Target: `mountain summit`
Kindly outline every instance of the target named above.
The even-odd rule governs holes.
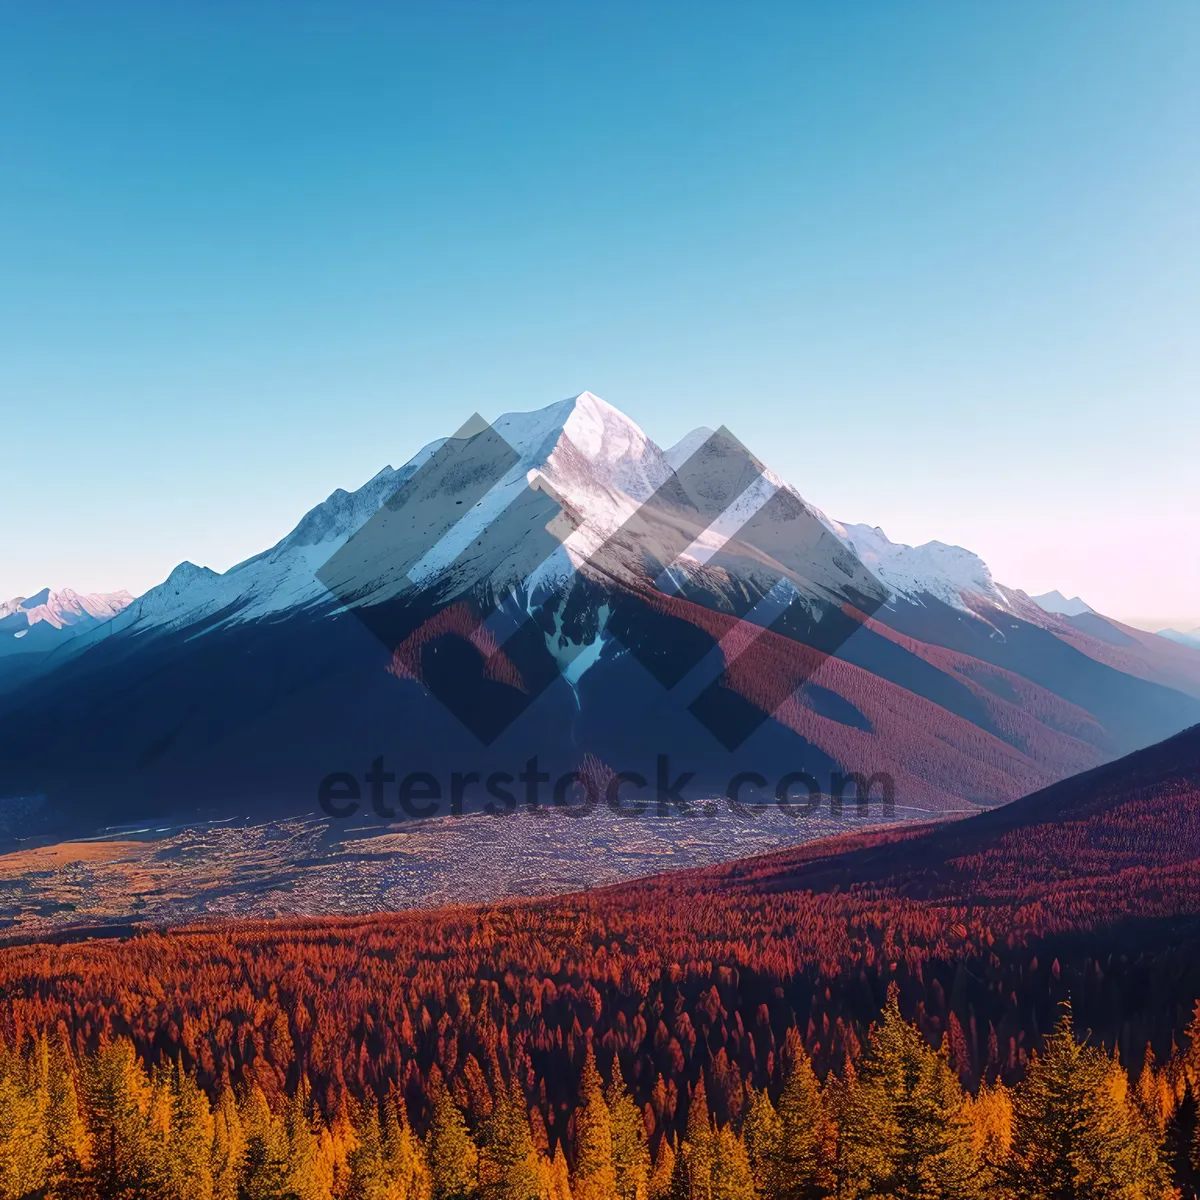
[[[653,779],[656,755],[673,754],[704,788],[723,788],[732,771],[804,771],[823,782],[848,773],[889,776],[904,804],[934,808],[997,804],[1200,721],[1200,655],[1092,614],[1059,615],[995,581],[979,556],[943,543],[897,546],[878,528],[829,519],[726,430],[696,430],[664,452],[626,415],[588,391],[539,410],[473,422],[350,492],[336,490],[275,545],[221,574],[187,562],[135,602],[94,609],[107,615],[19,673],[0,666],[0,795],[44,796],[47,819],[82,827],[180,813],[259,815],[310,808],[319,780],[333,772],[359,772],[382,755],[415,771],[505,769],[539,755],[569,770],[586,757]],[[31,620],[12,607],[3,622]]]
[[[28,670],[33,661],[63,647],[73,638],[110,620],[129,606],[135,598],[128,592],[80,594],[70,589],[58,591],[45,588],[31,597],[19,597],[0,603],[0,660],[22,656],[21,669]]]
[[[1054,590],[1031,599],[1048,613],[1066,616],[1077,616],[1096,612],[1078,596],[1068,599],[1060,591]]]

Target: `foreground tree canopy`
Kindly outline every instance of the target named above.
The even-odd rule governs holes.
[[[1107,1197],[1134,1200],[1177,1196],[1173,1174],[1190,1183],[1200,1152],[1194,1127],[1198,1055],[1190,1048],[1160,1068],[1147,1061],[1135,1089],[1117,1058],[1076,1038],[1069,1004],[1016,1087],[986,1083],[973,1095],[963,1087],[945,1048],[936,1051],[902,1015],[894,987],[855,1064],[819,1082],[797,1031],[784,1041],[776,1087],[724,1089],[723,1117],[714,1113],[703,1077],[687,1095],[674,1097],[681,1133],[662,1120],[663,1096],[638,1111],[616,1055],[610,1056],[607,1084],[592,1042],[583,1042],[575,1107],[552,1139],[537,1100],[541,1084],[521,1054],[506,1079],[493,1059],[486,1071],[470,1058],[451,1088],[436,1064],[410,1087],[356,1100],[346,1092],[331,1112],[315,1101],[306,1077],[271,1100],[256,1081],[204,1090],[179,1059],[149,1068],[128,1038],[117,1038],[78,1058],[61,1036],[43,1033],[0,1053],[0,1197],[4,1200],[135,1200],[823,1200],[957,1200]],[[1200,1042],[1200,1005],[1191,1030]]]

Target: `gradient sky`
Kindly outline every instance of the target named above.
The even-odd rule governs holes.
[[[983,554],[1000,580],[1032,592],[1056,587],[1112,614],[1200,621],[1200,4],[883,3],[762,5],[97,3],[0,6],[0,598],[46,586],[144,591],[184,558],[222,569],[272,543],[336,486],[354,487],[478,410],[489,417],[590,389],[625,410],[665,445],[695,425],[725,423],[831,516],[881,525],[894,540],[957,542]]]

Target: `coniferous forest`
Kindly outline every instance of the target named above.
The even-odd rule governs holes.
[[[350,918],[255,921],[0,947],[0,1197],[438,1198],[878,1198],[1195,1196],[1200,1178],[1200,871],[1200,761],[1195,732],[978,818],[919,830],[862,833],[752,859],[563,897]]]
[[[486,1068],[469,1056],[452,1086],[434,1064],[418,1086],[341,1097],[327,1112],[302,1075],[293,1091],[269,1095],[255,1078],[206,1091],[178,1057],[148,1067],[132,1041],[120,1036],[79,1057],[61,1037],[43,1034],[0,1056],[0,1197],[152,1197],[161,1200],[359,1200],[450,1200],[470,1197],[521,1200],[702,1198],[706,1200],[790,1200],[796,1198],[1168,1197],[1196,1180],[1200,1154],[1194,1108],[1200,1074],[1200,1008],[1188,1048],[1160,1067],[1147,1060],[1134,1087],[1119,1059],[1079,1041],[1068,1004],[1015,1088],[994,1081],[966,1091],[946,1049],[934,1050],[900,1012],[894,988],[858,1059],[820,1081],[795,1029],[785,1039],[771,1086],[722,1087],[722,1103],[714,1106],[702,1076],[685,1096],[668,1093],[659,1078],[644,1109],[635,1102],[617,1054],[601,1069],[592,1043],[585,1045],[575,1104],[560,1136],[552,1140],[520,1059],[506,1079],[493,1058]]]

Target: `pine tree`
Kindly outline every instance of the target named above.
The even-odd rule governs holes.
[[[830,1073],[822,1094],[825,1106],[839,1132],[836,1144],[833,1172],[835,1180],[834,1195],[840,1197],[850,1194],[850,1167],[858,1155],[857,1143],[852,1139],[848,1140],[845,1134],[856,1118],[856,1109],[858,1102],[858,1075],[852,1059],[846,1057],[840,1075]]]
[[[711,1114],[708,1108],[704,1083],[701,1078],[694,1089],[689,1105],[686,1130],[680,1156],[684,1166],[683,1175],[687,1183],[687,1200],[712,1200],[712,1178],[714,1159],[714,1139]]]
[[[550,1169],[548,1175],[548,1187],[546,1193],[547,1200],[573,1200],[569,1179],[568,1163],[561,1142],[556,1148],[550,1163]]]
[[[321,1120],[319,1114],[312,1111],[310,1094],[303,1080],[283,1110],[287,1141],[287,1162],[284,1191],[296,1200],[328,1200],[330,1180],[322,1177],[320,1149]]]
[[[1166,1070],[1157,1067],[1151,1045],[1147,1043],[1141,1072],[1138,1078],[1136,1097],[1140,1110],[1159,1138],[1165,1137],[1167,1126],[1176,1109],[1178,1101]]]
[[[650,1167],[650,1159],[643,1117],[629,1093],[618,1060],[614,1059],[612,1080],[605,1094],[611,1120],[614,1170],[616,1179],[614,1196],[622,1200],[648,1200],[648,1186]]]
[[[979,1183],[984,1190],[997,1186],[1008,1167],[1013,1137],[1014,1114],[1011,1093],[1000,1083],[981,1085],[975,1097],[967,1097],[966,1110],[968,1124],[971,1131],[973,1156],[977,1166]]]
[[[691,1178],[689,1172],[689,1167],[686,1156],[687,1150],[686,1143],[681,1142],[674,1160],[674,1167],[666,1193],[667,1200],[690,1200],[693,1195]],[[711,1183],[711,1172],[707,1180]]]
[[[192,1076],[184,1072],[178,1061],[170,1075],[170,1116],[168,1147],[165,1157],[166,1194],[173,1200],[214,1200],[214,1183],[212,1167],[214,1136],[214,1122],[209,1101]]]
[[[321,1137],[321,1149],[322,1169],[331,1180],[331,1192],[336,1200],[344,1200],[349,1186],[350,1174],[349,1158],[358,1143],[356,1131],[356,1122],[361,1116],[361,1108],[344,1093],[338,1100],[328,1124]]]
[[[211,1163],[212,1167],[214,1200],[237,1200],[240,1183],[246,1160],[246,1139],[233,1090],[226,1087],[221,1090],[213,1116],[213,1139]]]
[[[393,1088],[384,1106],[385,1119],[382,1126],[383,1152],[393,1190],[393,1200],[428,1200],[432,1187],[429,1169],[424,1150],[410,1125],[406,1105],[401,1094]]]
[[[649,1181],[649,1200],[669,1200],[677,1168],[676,1155],[668,1139],[664,1136],[660,1142]]]
[[[782,1132],[782,1124],[766,1090],[758,1091],[750,1087],[748,1107],[743,1127],[743,1134],[755,1180],[764,1200],[781,1200],[785,1193],[786,1181],[780,1167]]]
[[[172,1163],[170,1147],[172,1112],[171,1068],[163,1062],[154,1067],[151,1077],[151,1087],[149,1107],[146,1120],[150,1161],[150,1182],[147,1186],[147,1195],[159,1200],[166,1200],[172,1193]]]
[[[262,1089],[255,1083],[248,1090],[240,1115],[245,1138],[245,1149],[240,1200],[276,1200],[285,1193],[289,1164],[289,1146],[286,1126],[282,1118],[272,1113]]]
[[[788,1034],[785,1048],[787,1067],[784,1085],[778,1107],[779,1134],[775,1172],[777,1195],[786,1200],[813,1200],[830,1194],[835,1184],[833,1165],[835,1156],[836,1128],[827,1110],[820,1086],[797,1031],[793,1028]]]
[[[882,1195],[897,1200],[959,1200],[978,1195],[970,1127],[967,1118],[964,1093],[945,1052],[936,1053],[927,1046],[917,1029],[903,1020],[899,1010],[897,989],[892,985],[881,1021],[872,1027],[859,1076],[844,1111],[841,1194],[851,1200]]]
[[[392,1188],[392,1178],[385,1157],[383,1137],[377,1107],[373,1102],[364,1105],[356,1130],[357,1144],[349,1156],[350,1179],[346,1200],[391,1200]]]
[[[52,1043],[44,1035],[37,1042],[36,1059],[40,1087],[46,1096],[45,1117],[52,1182],[78,1179],[91,1161],[91,1144],[79,1090],[79,1081],[74,1058],[68,1047],[60,1041]]]
[[[149,1122],[153,1088],[131,1041],[121,1039],[104,1046],[89,1062],[83,1078],[93,1149],[93,1164],[87,1178],[89,1193],[98,1200],[141,1200],[153,1191],[158,1160]]]
[[[434,1067],[431,1071],[429,1091],[433,1109],[431,1120],[427,1152],[432,1182],[433,1200],[465,1200],[478,1194],[478,1155],[462,1114],[449,1092],[438,1069]]]
[[[575,1176],[572,1188],[574,1200],[611,1200],[616,1194],[616,1173],[614,1165],[611,1117],[603,1093],[603,1084],[596,1066],[593,1049],[589,1043],[587,1050],[580,1088],[580,1103],[575,1115]]]
[[[1181,1063],[1184,1075],[1194,1094],[1200,1097],[1200,999],[1194,1002],[1192,1018],[1186,1031],[1187,1047],[1181,1055]]]
[[[30,1057],[0,1048],[0,1197],[23,1197],[40,1191],[49,1183],[51,1175],[51,1156],[45,1118],[48,1096],[40,1086]]]
[[[484,1200],[540,1200],[548,1181],[541,1167],[541,1157],[533,1145],[528,1114],[523,1095],[515,1081],[510,1089],[500,1085],[494,1099],[492,1113],[485,1124],[479,1158],[479,1191]]]
[[[756,1186],[745,1144],[728,1125],[718,1130],[713,1140],[713,1155],[710,1191],[711,1200],[758,1200],[760,1194]]]
[[[1030,1200],[1082,1200],[1094,1197],[1133,1200],[1167,1195],[1167,1177],[1155,1140],[1128,1093],[1128,1078],[1124,1071],[1097,1048],[1086,1046],[1075,1039],[1070,1004],[1064,1004],[1057,1024],[1040,1054],[1036,1054],[1015,1094],[1015,1125],[1009,1185],[1012,1194]]]

